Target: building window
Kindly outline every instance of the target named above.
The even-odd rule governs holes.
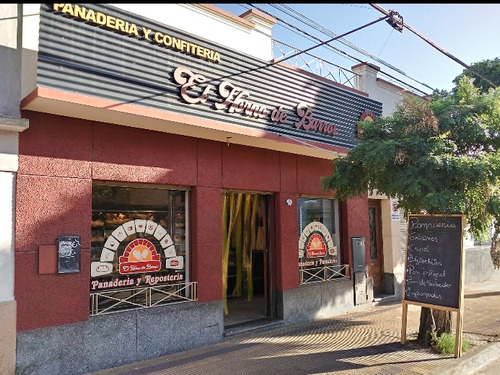
[[[188,192],[184,190],[138,186],[121,186],[102,183],[93,185],[92,201],[91,244],[91,270],[90,285],[91,315],[95,315],[129,309],[146,308],[170,303],[196,300],[195,284],[189,282],[188,212]]]
[[[319,198],[298,198],[299,239],[298,243],[299,251],[299,262],[300,284],[329,281],[348,277],[349,271],[348,265],[342,265],[340,246],[338,203],[336,200]]]

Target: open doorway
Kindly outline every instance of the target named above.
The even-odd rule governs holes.
[[[224,308],[224,323],[225,327],[243,324],[266,318],[271,316],[270,293],[270,280],[269,233],[269,196],[255,193],[225,192],[223,198],[223,234],[222,269]]]

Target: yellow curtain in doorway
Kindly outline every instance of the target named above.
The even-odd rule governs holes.
[[[252,251],[252,243],[255,243],[255,237],[256,235],[255,226],[258,198],[258,194],[243,194],[243,211],[241,217],[237,218],[238,222],[235,228],[235,243],[234,245],[236,253],[236,279],[235,286],[232,292],[232,297],[241,297],[243,290],[243,270],[245,270],[247,291],[247,300],[251,301],[253,297]]]
[[[244,250],[243,265],[246,269],[247,281],[247,300],[251,301],[253,297],[253,283],[252,260],[252,244],[255,243],[256,231],[256,217],[258,202],[258,194],[253,194],[251,195],[247,195],[245,203],[244,241],[243,252]]]
[[[241,297],[243,293],[243,286],[245,280],[247,289],[247,300],[251,301],[253,297],[252,254],[253,247],[255,246],[257,234],[257,213],[259,205],[259,194],[225,193],[223,199],[223,214],[222,218],[223,232],[223,249],[222,266],[224,309],[226,316],[228,313],[227,301],[228,289],[228,281],[229,261],[230,251],[234,250],[235,270],[235,284],[231,294],[234,297]],[[244,281],[244,273],[247,277]]]
[[[228,272],[229,254],[232,231],[240,210],[242,199],[242,193],[228,193],[224,194],[223,201],[222,219],[223,227],[223,243],[222,266],[222,281],[223,287],[224,309],[225,314],[228,315],[227,298],[227,280]],[[228,215],[228,210],[229,212],[229,218]]]
[[[243,247],[242,238],[242,228],[241,209],[236,218],[236,223],[234,227],[234,244],[233,244],[235,251],[235,264],[236,276],[235,285],[232,292],[232,297],[241,297],[242,293],[242,245]],[[245,199],[245,195],[243,195],[243,199]]]

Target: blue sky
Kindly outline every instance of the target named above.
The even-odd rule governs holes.
[[[345,36],[347,45],[335,40],[332,45],[346,52],[351,58],[322,47],[314,49],[309,53],[323,58],[335,64],[348,68],[359,63],[357,59],[370,62],[380,67],[382,71],[427,93],[431,93],[433,88],[441,90],[450,90],[454,87],[452,80],[466,68],[441,52],[410,30],[405,28],[401,33],[382,21]],[[500,56],[500,4],[433,4],[429,3],[397,4],[379,3],[381,8],[398,12],[412,29],[433,42],[450,54],[467,65],[487,59],[493,59]],[[308,32],[324,41],[333,38],[316,30],[310,26],[290,16],[287,12],[295,11],[337,35],[342,35],[378,19],[384,14],[369,4],[355,4],[333,3],[328,4],[304,3],[295,4],[279,3],[253,3],[252,5]],[[273,38],[293,45],[302,50],[319,43],[303,36],[278,22],[273,29]],[[252,7],[246,3],[211,4],[236,15],[240,15]],[[361,54],[359,50],[365,51],[374,58]],[[356,49],[351,48],[349,44],[354,45]]]

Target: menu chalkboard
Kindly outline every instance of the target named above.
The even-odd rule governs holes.
[[[460,294],[462,255],[462,216],[409,215],[406,268],[405,277],[404,300],[433,305],[459,309]]]
[[[68,235],[64,236],[58,236],[58,273],[71,273],[80,272],[80,265],[81,241],[80,236],[74,235]]]

